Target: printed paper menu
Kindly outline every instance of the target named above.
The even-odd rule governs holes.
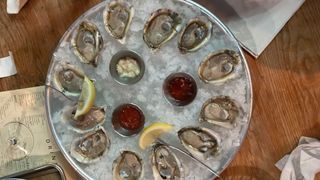
[[[18,90],[2,92],[0,94],[0,145],[0,177],[10,175],[18,172],[33,169],[48,164],[56,163],[63,168],[71,168],[62,155],[58,148],[50,131],[46,115],[45,108],[44,86],[39,87]],[[69,176],[74,177],[76,173],[72,172],[70,176],[66,174],[67,178]],[[71,173],[69,169],[67,173]]]

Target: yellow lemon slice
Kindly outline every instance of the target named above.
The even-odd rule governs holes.
[[[167,123],[159,122],[155,122],[157,123],[154,123],[145,128],[144,129],[140,137],[139,142],[139,147],[144,150],[145,149],[149,146],[158,138],[163,134],[172,130],[173,126]]]
[[[75,115],[75,119],[76,119],[80,116],[85,114],[90,111],[91,107],[95,104],[94,103],[96,96],[96,92],[94,84],[86,75],[84,78],[82,89],[79,99],[77,109]]]

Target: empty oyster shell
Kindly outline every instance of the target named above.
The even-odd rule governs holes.
[[[153,148],[152,159],[151,164],[152,162],[152,167],[154,179],[157,180],[166,180],[164,179],[173,180],[177,180],[182,178],[184,173],[184,171],[181,163],[177,157],[166,145],[160,144],[156,144]]]
[[[130,26],[132,19],[134,15],[134,10],[133,6],[126,2],[118,0],[117,0],[110,2],[104,11],[103,15],[104,23],[105,27],[107,31],[113,38],[118,39],[120,43],[124,43],[126,34]]]
[[[62,113],[62,119],[66,122],[70,124],[73,130],[79,133],[83,133],[88,132],[94,129],[96,126],[101,125],[105,122],[106,112],[104,108],[102,107],[97,107],[93,106],[89,112],[84,115],[80,116],[76,119],[74,117],[75,113],[77,109],[77,106],[68,106],[66,107],[65,107]]]
[[[233,78],[236,75],[234,74],[235,66],[239,64],[240,58],[239,54],[231,50],[223,50],[225,51],[220,51],[216,53],[212,53],[208,55],[205,59],[200,65],[198,69],[198,74],[201,80],[205,82],[206,83],[220,83],[224,82],[229,79]]]
[[[70,152],[72,157],[73,157],[78,161],[82,163],[87,164],[93,163],[99,161],[105,153],[109,150],[110,146],[110,142],[109,138],[106,133],[106,132],[103,127],[99,126],[98,128],[93,131],[90,132],[79,138],[74,140],[71,145],[71,150]]]
[[[77,69],[73,66],[67,63],[60,63],[55,66],[54,71],[54,83],[57,89],[62,92],[69,95],[79,95],[81,92],[83,81],[85,76],[83,72]]]
[[[142,161],[139,157],[138,155],[133,152],[129,151],[123,151],[120,155],[113,163],[113,179],[118,180],[136,180],[140,179],[143,173],[143,166]]]
[[[145,42],[149,47],[153,49],[157,49],[176,35],[176,33],[180,31],[182,27],[182,19],[179,14],[169,9],[158,9],[158,10],[152,13],[151,16],[145,25],[143,34],[143,38]]]
[[[222,126],[227,128],[231,128],[234,127],[236,118],[239,116],[239,107],[235,102],[235,101],[226,96],[220,96],[218,97],[209,99],[203,104],[199,120],[201,122],[206,121],[210,123]]]
[[[181,53],[193,52],[199,49],[206,44],[211,37],[212,28],[212,24],[206,17],[202,16],[198,17],[190,20],[182,32],[178,43],[178,46]]]
[[[197,157],[203,160],[206,160],[217,155],[220,151],[220,146],[221,140],[218,134],[211,130],[206,128],[198,127],[185,127],[178,131],[178,136],[180,140],[180,141],[189,152],[196,157]]]
[[[87,64],[91,64],[95,66],[96,66],[97,61],[97,57],[103,45],[103,40],[99,30],[98,29],[96,25],[92,23],[87,21],[83,21],[79,26],[75,33],[75,34],[71,42],[75,55],[79,57],[80,61]]]

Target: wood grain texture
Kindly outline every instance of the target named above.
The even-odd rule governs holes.
[[[320,50],[320,3],[316,0],[306,0],[305,4],[291,19],[258,59],[254,60],[251,56],[246,55],[251,71],[254,93],[254,105],[251,123],[247,136],[240,150],[230,165],[221,175],[226,179],[249,179],[266,180],[279,179],[280,173],[274,165],[280,158],[291,151],[297,144],[300,137],[305,136],[320,138]],[[5,1],[0,1],[0,57],[7,56],[9,50],[13,52],[18,72],[16,76],[0,79],[0,91],[31,87],[44,84],[48,67],[52,53],[60,38],[73,21],[85,11],[100,1],[96,0],[31,0],[18,15],[7,15],[5,11]],[[214,6],[214,1],[198,0],[196,1],[223,17],[223,12]]]
[[[4,78],[0,79],[0,90],[2,91],[37,86],[44,84],[48,68],[52,54],[59,40],[70,25],[76,18],[100,1],[96,0],[43,0],[29,1],[18,15],[8,15],[6,12],[6,1],[1,0],[0,3],[0,57],[7,56],[9,50],[13,52],[13,54],[17,68],[18,74],[12,77]]]

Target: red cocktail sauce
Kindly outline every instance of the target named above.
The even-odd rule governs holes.
[[[114,115],[114,120],[119,122],[119,125],[123,128],[128,130],[133,131],[140,129],[144,124],[144,117],[140,109],[137,107],[131,104],[126,104],[119,107],[118,107]]]
[[[195,82],[193,78],[189,75],[185,73],[177,73],[171,75],[165,80],[164,87],[164,91],[169,101],[170,101],[174,104],[179,106],[186,105],[192,102],[195,97],[197,93],[197,87]]]

